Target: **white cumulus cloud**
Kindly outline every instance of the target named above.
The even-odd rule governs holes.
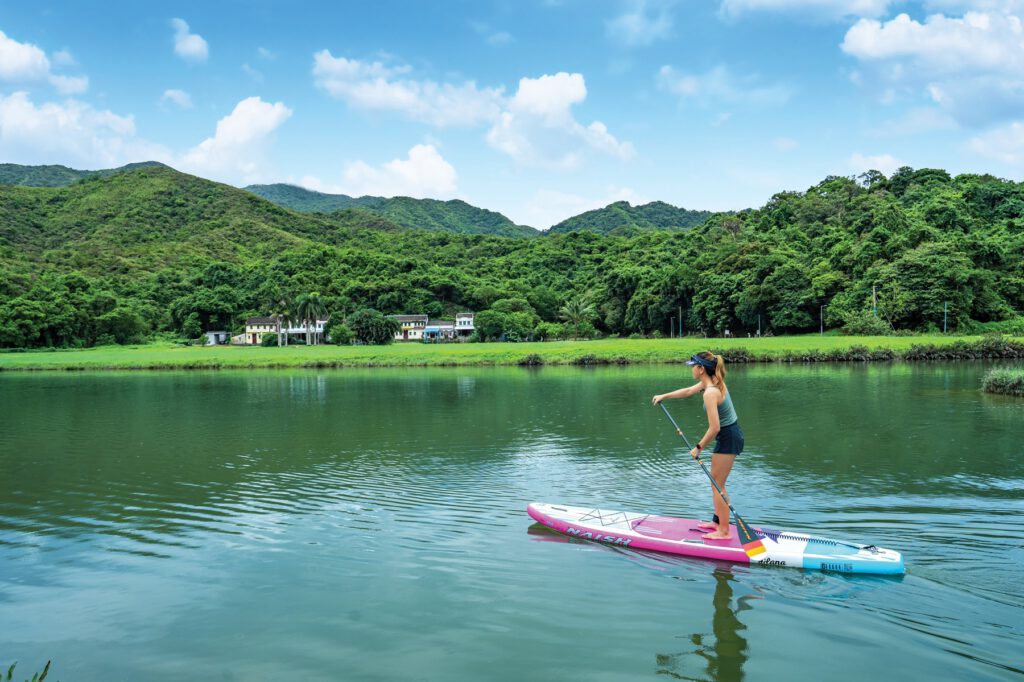
[[[876,170],[890,176],[897,169],[907,164],[889,154],[871,155],[866,155],[859,153],[854,153],[850,158],[848,163],[851,170],[857,173],[861,173],[870,170]]]
[[[449,199],[457,195],[457,174],[455,169],[431,144],[418,144],[410,149],[406,159],[395,159],[378,166],[372,166],[362,161],[356,161],[348,164],[343,173],[343,183],[338,189],[343,193],[355,196],[367,195],[382,196],[407,196],[415,198]]]
[[[994,159],[1013,166],[1024,167],[1024,122],[1015,121],[1007,125],[986,132],[971,139],[968,143],[968,147],[971,151],[988,158]]]
[[[182,109],[190,109],[194,106],[190,94],[180,89],[168,89],[163,92],[160,102],[170,102]]]
[[[703,105],[709,105],[715,103],[740,103],[770,105],[785,104],[795,93],[791,87],[782,84],[764,85],[757,76],[735,76],[725,65],[719,65],[702,74],[678,73],[671,65],[665,65],[659,70],[657,81],[659,88],[675,95],[686,101],[693,101]]]
[[[388,66],[379,61],[370,62],[333,56],[327,49],[314,54],[313,76],[317,87],[357,108],[387,110],[403,113],[412,119],[439,126],[476,124],[495,118],[500,110],[501,89],[479,88],[471,80],[461,84],[439,83],[429,80],[419,81],[405,77],[412,69],[407,66]]]
[[[1019,72],[1024,62],[1024,25],[1018,16],[970,12],[960,18],[937,15],[929,16],[923,24],[903,13],[886,22],[863,18],[848,30],[841,48],[850,55],[866,60],[905,58],[934,73],[961,73],[975,71]]]
[[[280,102],[271,104],[258,97],[250,97],[239,102],[231,113],[218,121],[215,134],[184,154],[181,159],[182,167],[203,176],[230,182],[250,183],[264,179],[268,173],[264,158],[273,132],[292,115],[292,110]]]
[[[772,142],[773,147],[780,152],[786,152],[791,151],[799,147],[799,142],[791,138],[785,137],[777,137]]]
[[[570,116],[570,107],[585,100],[587,92],[583,74],[561,72],[554,75],[544,75],[538,78],[522,78],[516,93],[509,103],[509,111],[538,116],[551,121],[561,121]]]
[[[761,12],[779,12],[797,14],[814,18],[840,19],[846,17],[876,17],[885,15],[895,0],[722,0],[719,11],[724,17],[734,18],[745,14]]]
[[[875,127],[865,131],[867,135],[874,137],[901,137],[941,130],[952,130],[958,127],[955,120],[948,114],[936,108],[919,107],[908,110],[896,118],[885,121]]]
[[[327,49],[314,54],[313,77],[318,88],[356,108],[397,112],[413,120],[437,126],[490,126],[485,138],[491,146],[522,163],[561,168],[576,168],[589,150],[625,159],[634,155],[633,145],[618,140],[601,121],[595,121],[585,125],[576,120],[570,108],[586,99],[586,86],[582,74],[560,73],[520,79],[516,93],[512,97],[505,96],[503,87],[481,88],[475,82],[443,83],[411,78],[412,67],[333,56]]]
[[[59,163],[82,168],[97,168],[117,166],[128,162],[149,159],[169,161],[171,156],[166,149],[137,138],[133,117],[116,115],[108,110],[98,110],[86,103],[71,99],[59,103],[49,102],[36,105],[26,92],[16,92],[6,96],[0,94],[0,134],[5,160],[18,163],[35,164]]]
[[[56,52],[51,55],[51,62],[53,66],[62,67],[73,67],[78,65],[76,60],[71,52],[65,48]]]
[[[89,80],[87,76],[80,76],[76,77],[51,74],[48,79],[51,85],[62,95],[69,95],[82,94],[88,90]]]
[[[925,0],[924,4],[927,11],[939,13],[962,13],[974,11],[981,12],[997,12],[1009,14],[1018,14],[1024,10],[1024,0]]]
[[[208,57],[208,42],[199,35],[191,32],[187,22],[179,18],[171,19],[171,25],[174,30],[174,50],[177,55],[187,61],[196,62],[206,61]]]
[[[52,73],[51,66],[74,66],[74,58],[65,50],[54,53],[52,62],[43,50],[35,45],[16,41],[0,31],[0,81],[24,84],[48,82],[62,95],[72,95],[84,93],[88,88],[88,77],[60,75]]]
[[[646,46],[658,41],[671,37],[673,24],[671,13],[674,2],[659,0],[650,3],[645,0],[631,0],[627,3],[628,8],[625,12],[606,22],[606,32],[611,39],[627,47]]]
[[[472,27],[485,41],[489,45],[496,47],[503,47],[509,45],[514,42],[514,38],[509,32],[492,28],[489,24],[482,22],[471,22]]]
[[[511,34],[506,31],[499,31],[487,36],[486,40],[489,45],[499,47],[508,45],[515,41]]]
[[[968,12],[959,18],[937,14],[929,16],[922,22],[903,14],[885,22],[864,18],[849,29],[842,44],[843,51],[871,67],[879,88],[889,94],[889,101],[901,96],[913,98],[926,96],[937,106],[964,125],[977,126],[1017,117],[1024,104],[1024,21],[1017,15],[1000,12]]]
[[[620,141],[608,131],[607,126],[598,120],[583,126],[570,111],[573,106],[585,100],[587,92],[582,74],[561,72],[534,79],[524,78],[520,80],[518,90],[487,134],[487,141],[494,148],[508,155],[520,163],[566,169],[579,167],[586,150],[593,150],[625,160],[632,158],[635,152],[632,143]]]
[[[244,73],[254,81],[258,83],[262,83],[264,79],[263,73],[256,69],[252,67],[247,63],[243,63],[241,68]]]
[[[0,30],[0,79],[12,82],[26,82],[42,80],[48,77],[50,70],[50,63],[44,51],[35,45],[28,43],[21,43],[10,38]]]

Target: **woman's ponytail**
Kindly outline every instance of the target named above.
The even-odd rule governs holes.
[[[706,361],[715,363],[715,371],[711,378],[713,384],[725,391],[725,378],[726,374],[724,358],[720,355],[716,355],[708,351],[698,354]]]

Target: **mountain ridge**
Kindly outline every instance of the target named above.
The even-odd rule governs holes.
[[[171,168],[165,164],[155,161],[133,162],[117,168],[94,170],[80,170],[61,165],[40,165],[36,166],[6,163],[0,164],[0,184],[36,187],[65,187],[87,178],[98,177],[107,177],[120,173],[129,172],[143,168],[153,168],[158,167]]]
[[[569,218],[551,227],[547,232],[551,234],[585,230],[605,234],[627,234],[638,231],[686,231],[704,223],[715,212],[688,210],[660,201],[655,201],[634,206],[627,201],[618,201],[601,208],[588,211]]]
[[[492,234],[509,237],[535,237],[541,232],[533,227],[516,224],[501,213],[474,206],[462,200],[417,199],[405,196],[387,197],[365,196],[357,197],[341,194],[328,194],[285,183],[275,183],[266,185],[252,185],[242,188],[277,204],[303,213],[331,213],[340,209],[361,208],[380,215],[391,222],[403,227],[468,234]]]
[[[475,206],[462,200],[417,199],[405,196],[385,197],[366,195],[358,197],[320,192],[286,183],[248,185],[239,189],[259,196],[277,205],[302,213],[328,214],[355,209],[377,216],[394,226],[466,234],[494,235],[518,238],[577,231],[624,235],[642,231],[684,231],[703,223],[714,212],[686,210],[661,201],[634,206],[621,201],[571,217],[545,230],[517,224],[499,212]],[[25,165],[8,163],[0,164],[0,184],[31,187],[66,187],[91,178],[106,177],[148,168],[177,170],[157,161],[143,161],[109,169],[81,170],[61,165]]]

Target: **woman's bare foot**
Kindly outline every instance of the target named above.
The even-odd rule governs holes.
[[[731,538],[730,532],[718,530],[707,534],[701,536],[705,539],[710,540],[725,540]]]
[[[711,522],[706,522],[702,521],[697,524],[697,528],[703,530],[718,530],[718,524]]]

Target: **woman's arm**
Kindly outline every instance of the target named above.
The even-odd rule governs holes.
[[[663,399],[672,399],[689,397],[697,393],[701,390],[702,384],[699,382],[690,387],[682,388],[675,391],[664,394],[655,395],[652,399],[652,405],[658,405]]]

